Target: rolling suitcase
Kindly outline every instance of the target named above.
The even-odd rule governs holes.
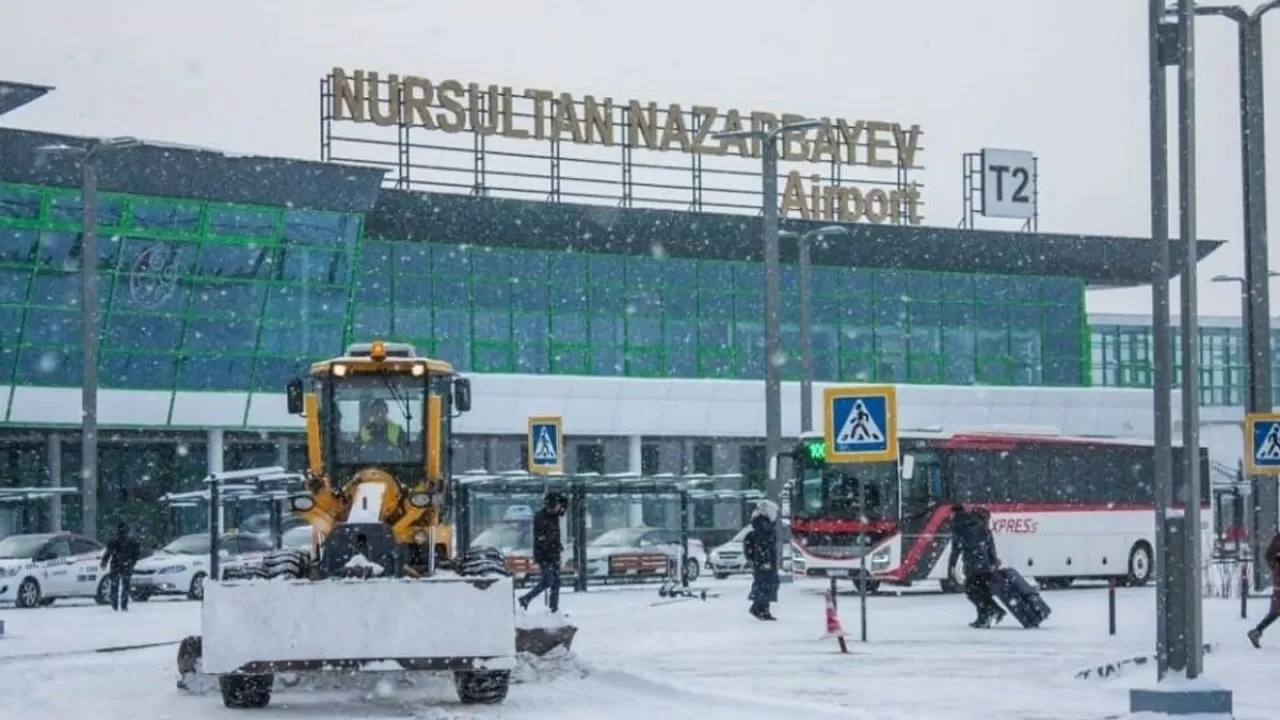
[[[1037,588],[1027,581],[1016,569],[1004,567],[997,570],[993,590],[994,596],[1024,628],[1037,628],[1049,617],[1051,610],[1040,594]]]

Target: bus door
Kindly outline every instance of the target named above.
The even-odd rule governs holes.
[[[922,524],[937,506],[944,494],[944,488],[941,458],[933,451],[912,451],[904,452],[900,465],[900,487],[899,520],[905,525],[916,526]]]

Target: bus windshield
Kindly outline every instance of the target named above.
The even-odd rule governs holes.
[[[813,517],[857,519],[864,515],[871,520],[896,518],[897,496],[895,463],[866,463],[862,464],[834,465],[829,464],[820,468],[806,467],[797,469],[799,479],[794,488],[792,500],[792,514],[797,517]],[[861,505],[865,497],[865,508]]]

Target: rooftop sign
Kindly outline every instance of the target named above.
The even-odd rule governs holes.
[[[339,160],[333,149],[340,143],[379,144],[367,133],[361,138],[333,136],[333,122],[398,129],[395,183],[404,186],[461,185],[424,177],[430,172],[470,172],[472,192],[500,189],[520,193],[516,187],[494,188],[491,179],[552,182],[527,192],[600,199],[603,186],[623,187],[618,200],[627,205],[638,200],[701,209],[718,207],[759,208],[759,168],[741,161],[761,157],[762,133],[806,117],[799,114],[627,99],[469,82],[334,68],[324,86],[327,159]],[[868,119],[821,117],[821,126],[806,132],[788,132],[779,138],[781,216],[829,221],[921,224],[920,185],[907,179],[908,172],[919,169],[922,131],[919,125]],[[493,160],[540,159],[550,162],[541,175],[495,167]],[[464,168],[441,165],[445,149],[470,150],[478,156]],[[679,171],[689,180],[685,185],[636,179],[637,174]],[[636,162],[633,152],[687,155],[679,166],[668,160]],[[511,143],[537,141],[553,147],[539,157]],[[847,177],[854,170],[895,173],[892,180]],[[563,184],[572,180],[595,185],[592,192],[566,192]],[[414,132],[437,132],[434,142],[413,143]],[[752,137],[716,138],[716,133],[750,130]],[[584,172],[565,177],[565,166],[577,163]],[[574,145],[583,149],[572,158],[564,153]],[[618,152],[611,157],[600,152],[609,147]],[[432,158],[416,164],[414,154]],[[740,196],[755,192],[754,203]],[[500,151],[485,145],[503,143]],[[708,183],[712,176],[723,184]],[[472,142],[457,142],[467,135]]]

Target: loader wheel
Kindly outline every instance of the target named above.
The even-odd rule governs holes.
[[[270,674],[256,675],[233,674],[219,676],[219,684],[225,707],[241,709],[266,707],[270,702],[274,676]]]
[[[474,671],[456,672],[454,676],[455,682],[455,688],[462,703],[467,704],[497,704],[504,701],[508,693],[510,678],[510,671]]]

